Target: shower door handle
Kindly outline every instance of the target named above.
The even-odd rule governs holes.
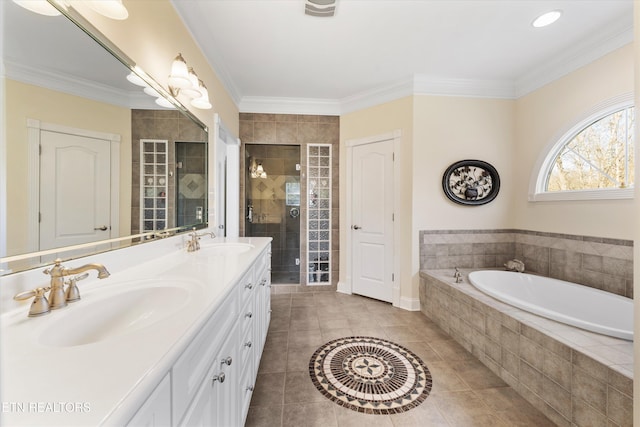
[[[361,227],[357,225],[352,225],[352,229],[354,230],[358,230],[362,228],[363,227]]]

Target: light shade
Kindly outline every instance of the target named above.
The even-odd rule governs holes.
[[[211,109],[212,105],[209,100],[208,90],[202,81],[203,80],[199,80],[199,85],[200,97],[195,98],[191,101],[191,105],[197,108],[202,109]]]
[[[32,12],[47,16],[57,16],[61,14],[57,9],[45,0],[13,0],[14,3]]]
[[[175,109],[176,107],[169,101],[166,98],[162,97],[157,97],[155,101],[157,105],[158,105],[165,108]]]
[[[180,52],[173,61],[171,66],[171,70],[168,81],[170,86],[177,88],[183,88],[188,87],[192,84],[189,78],[189,70],[186,63]]]
[[[85,2],[95,11],[106,17],[117,20],[125,20],[128,16],[128,12],[126,8],[122,3],[122,0],[90,0]]]
[[[126,77],[127,80],[132,83],[138,86],[145,87],[147,87],[147,83],[139,76],[135,73],[131,71]]]
[[[192,67],[188,67],[188,77],[190,82],[189,86],[181,88],[181,93],[186,96],[190,98],[198,98],[201,96],[201,92],[199,89],[199,79]]]
[[[541,15],[535,19],[532,23],[533,27],[539,28],[544,27],[550,25],[558,20],[562,14],[562,10],[552,10],[554,11],[547,12]]]

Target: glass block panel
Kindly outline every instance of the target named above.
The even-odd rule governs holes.
[[[166,200],[168,188],[167,165],[168,154],[167,151],[168,144],[166,140],[141,140],[140,146],[142,163],[140,168],[142,175],[141,177],[142,185],[140,189],[141,204],[144,208],[140,213],[143,226],[143,231],[148,231],[161,230],[167,228],[167,205]]]
[[[307,147],[307,174],[308,202],[307,216],[308,232],[307,236],[308,254],[308,280],[310,284],[326,284],[331,283],[330,261],[331,247],[331,235],[330,228],[331,208],[331,146],[327,144],[312,144]]]

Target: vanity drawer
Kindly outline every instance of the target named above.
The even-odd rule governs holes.
[[[237,297],[235,292],[231,292],[201,330],[172,368],[173,425],[179,422],[188,406],[197,392],[223,342],[237,320]],[[225,358],[224,354],[219,356]]]

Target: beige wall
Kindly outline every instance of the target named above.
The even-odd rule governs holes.
[[[177,54],[181,53],[189,65],[193,67],[208,89],[213,109],[209,110],[189,109],[212,130],[214,123],[214,113],[218,113],[229,130],[238,136],[239,116],[237,107],[193,39],[169,0],[138,0],[126,2],[129,18],[121,22],[101,16],[79,2],[73,3],[82,14],[99,30],[148,74],[164,87],[168,88],[167,81],[171,63]]]
[[[341,156],[346,156],[345,141],[362,138],[401,129],[403,134],[400,161],[396,166],[401,168],[401,211],[399,215],[400,240],[397,249],[401,259],[401,296],[406,299],[418,299],[419,244],[418,230],[447,229],[483,229],[512,228],[626,239],[631,238],[630,224],[634,221],[633,201],[549,202],[528,203],[529,182],[538,157],[558,130],[571,124],[582,114],[603,101],[633,91],[633,47],[628,45],[518,100],[508,100],[416,95],[341,116]],[[498,170],[501,178],[501,188],[498,197],[487,205],[469,207],[455,204],[447,199],[441,188],[442,173],[451,163],[463,159],[476,159],[488,161]],[[346,247],[349,226],[343,209],[341,213],[341,247]],[[346,182],[346,163],[341,165],[341,182]],[[346,206],[346,188],[341,188],[341,206]],[[345,269],[341,270],[340,282],[347,281]],[[341,261],[345,266],[349,255],[343,251]]]
[[[530,181],[536,161],[560,130],[574,124],[578,118],[598,104],[619,95],[634,92],[634,51],[632,45],[627,45],[584,67],[516,101],[516,133],[513,162],[517,166],[514,170],[514,193],[512,215],[515,228],[552,232],[625,239],[633,238],[630,228],[634,218],[633,200],[610,201],[527,202]]]
[[[346,248],[351,224],[346,224],[346,207],[348,202],[346,196],[347,170],[345,141],[385,134],[398,130],[402,131],[400,152],[396,154],[395,167],[400,169],[400,206],[394,217],[399,235],[395,236],[397,244],[395,249],[400,263],[400,272],[396,272],[396,277],[399,277],[401,297],[409,298],[413,293],[412,264],[412,219],[411,204],[413,183],[412,170],[413,130],[413,97],[407,97],[398,100],[341,116],[340,123],[340,160],[340,182],[344,183],[340,190],[340,206],[343,207],[340,212],[340,248]],[[346,268],[349,254],[344,250],[340,250],[340,257],[340,283],[346,283],[347,279]],[[417,284],[415,288],[417,293]]]
[[[131,118],[129,109],[115,106],[11,80],[6,80],[5,92],[6,102],[10,107],[6,111],[7,170],[7,255],[15,255],[27,252],[27,188],[28,182],[27,169],[27,119],[35,119],[43,122],[99,132],[117,134],[121,136],[120,159],[121,170],[120,177],[120,235],[129,235],[131,208],[130,202],[131,182]]]

